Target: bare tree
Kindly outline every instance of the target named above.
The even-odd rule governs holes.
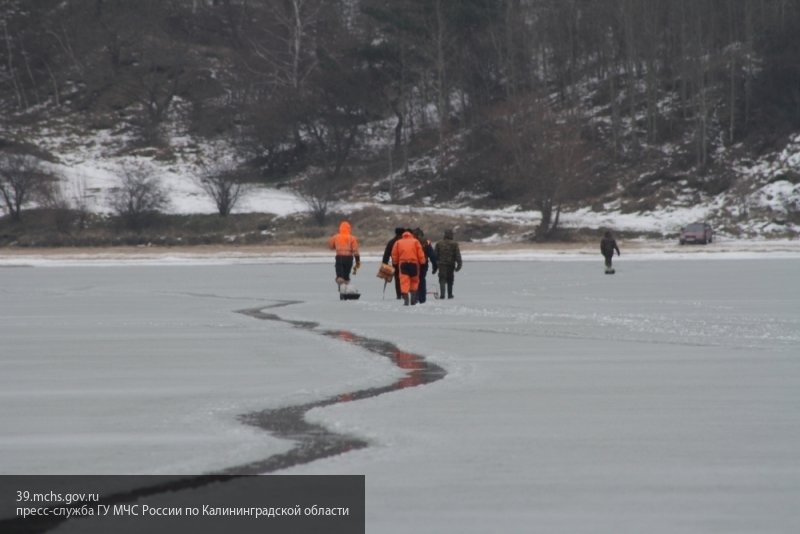
[[[335,58],[320,50],[320,71],[313,76],[314,90],[309,96],[306,110],[301,122],[303,132],[309,140],[309,156],[312,172],[307,182],[304,194],[307,198],[317,221],[322,225],[330,203],[348,192],[352,185],[352,175],[348,170],[348,161],[358,142],[362,125],[375,116],[373,107],[375,100],[369,89],[369,74],[360,65],[356,56],[345,54]]]
[[[81,175],[77,179],[72,185],[71,198],[72,205],[76,212],[77,212],[79,229],[83,229],[87,226],[90,214],[90,196],[89,194],[85,176]]]
[[[90,208],[92,196],[89,192],[85,175],[79,175],[73,180],[60,181],[57,187],[53,187],[53,194],[45,205],[56,213],[56,222],[59,231],[68,231],[72,226],[76,226],[79,231],[84,230],[88,224],[91,212]]]
[[[317,60],[314,52],[315,44],[314,40],[315,28],[323,19],[321,15],[322,4],[321,0],[289,0],[285,2],[276,2],[267,4],[271,19],[271,24],[265,27],[265,34],[258,39],[251,40],[255,56],[264,62],[271,76],[271,82],[277,86],[288,87],[295,91],[301,91],[307,77],[316,68]]]
[[[530,96],[516,99],[507,116],[507,122],[503,137],[511,153],[512,171],[523,185],[541,213],[541,220],[536,232],[537,239],[549,239],[558,227],[560,214],[563,203],[574,198],[586,184],[582,184],[588,147],[581,137],[578,122],[568,115],[560,115],[551,110],[542,99]]]
[[[148,222],[152,215],[161,211],[168,206],[168,196],[159,179],[141,164],[132,164],[123,167],[118,186],[111,190],[109,201],[113,212],[123,220],[128,228],[138,230]]]
[[[321,226],[325,224],[329,212],[335,201],[336,193],[334,185],[323,170],[313,170],[308,177],[300,192],[301,197],[307,205],[315,222]]]
[[[199,180],[200,185],[206,194],[214,201],[219,215],[225,217],[229,215],[248,190],[242,180],[242,172],[234,161],[229,158],[215,158],[214,162],[202,164]]]
[[[450,157],[447,140],[448,127],[451,111],[451,85],[450,72],[453,68],[451,61],[456,49],[455,38],[452,27],[453,12],[458,10],[458,3],[439,0],[415,1],[411,3],[412,16],[418,18],[422,37],[419,51],[426,60],[428,71],[427,76],[423,75],[423,79],[428,78],[431,87],[434,91],[437,120],[437,164],[436,173],[439,178],[446,178],[447,191],[452,193],[453,183],[453,176],[447,173],[447,163]]]
[[[131,73],[125,88],[129,97],[140,104],[144,111],[140,123],[142,134],[145,141],[157,144],[162,140],[159,129],[166,117],[175,98],[185,89],[188,83],[186,62],[182,49],[165,51],[159,48],[159,43],[150,43],[141,53],[138,64]]]
[[[42,199],[41,205],[51,213],[55,230],[63,234],[70,234],[74,227],[80,232],[87,227],[90,215],[89,206],[89,197],[87,193],[86,181],[84,176],[79,176],[76,181],[62,180],[53,186],[46,198]]]
[[[8,154],[0,156],[0,194],[5,208],[13,220],[20,221],[23,207],[34,200],[48,198],[55,177],[43,167],[41,161],[31,155],[17,154]]]

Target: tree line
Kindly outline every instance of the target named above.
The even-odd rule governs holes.
[[[800,2],[793,0],[289,0],[1,0],[0,90],[6,131],[18,119],[57,112],[82,114],[95,127],[123,121],[132,127],[141,145],[158,146],[165,143],[164,125],[180,111],[195,136],[230,140],[264,181],[302,171],[306,177],[304,192],[321,220],[333,200],[353,185],[352,163],[367,140],[364,127],[379,120],[392,120],[392,139],[388,150],[391,172],[405,172],[412,147],[422,138],[434,149],[434,178],[443,195],[453,195],[470,182],[499,197],[526,196],[543,211],[542,233],[556,224],[561,203],[609,186],[607,179],[592,183],[587,170],[600,152],[610,162],[639,158],[649,147],[679,138],[690,145],[691,165],[701,169],[713,163],[714,146],[740,142],[760,128],[787,129],[800,127]],[[604,119],[587,126],[587,111],[596,110]],[[237,181],[241,175],[227,168],[223,174]]]

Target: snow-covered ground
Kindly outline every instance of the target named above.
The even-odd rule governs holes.
[[[739,236],[777,238],[800,235],[800,227],[792,217],[800,208],[800,185],[794,177],[800,174],[800,134],[788,137],[785,146],[756,158],[732,162],[731,172],[737,177],[736,185],[728,191],[715,195],[704,195],[691,188],[686,180],[668,203],[651,210],[630,212],[623,209],[619,199],[594,208],[566,209],[561,213],[560,224],[567,228],[611,228],[618,231],[645,232],[657,235],[674,235],[687,223],[708,220],[725,237]],[[160,180],[170,200],[167,212],[179,214],[216,213],[215,204],[200,186],[201,162],[212,163],[222,155],[236,152],[223,142],[211,143],[189,138],[179,126],[168,134],[174,158],[162,162],[150,154],[125,151],[132,139],[121,128],[95,131],[89,138],[85,131],[68,135],[69,125],[57,124],[52,130],[38,129],[27,134],[56,158],[58,162],[45,164],[54,174],[61,177],[63,197],[69,203],[82,205],[92,212],[110,212],[110,192],[117,187],[124,168],[141,168]],[[392,204],[383,192],[372,198],[335,207],[345,212],[362,207],[375,207],[396,212],[409,210],[424,211],[524,225],[530,230],[540,219],[540,212],[512,206],[496,210],[476,210],[455,201],[448,206],[419,204],[413,206]],[[233,211],[237,213],[262,212],[285,216],[309,211],[308,203],[289,188],[250,187]],[[391,138],[382,124],[375,124],[364,133],[374,149]],[[434,172],[437,166],[436,158],[422,157],[410,165]],[[390,176],[375,176],[375,184],[391,180]],[[503,241],[506,236],[495,236],[495,241]]]
[[[355,280],[363,295],[359,301],[338,301],[330,255],[236,253],[110,256],[99,261],[80,256],[16,255],[2,258],[0,297],[0,474],[73,473],[195,474],[253,461],[287,450],[292,445],[240,422],[238,416],[255,410],[299,404],[396,381],[404,372],[389,361],[351,343],[319,334],[323,330],[340,330],[393,343],[445,368],[447,376],[438,382],[312,410],[307,419],[369,441],[370,447],[284,470],[288,474],[366,474],[368,533],[602,532],[705,533],[797,532],[800,528],[800,361],[800,284],[797,279],[800,254],[792,241],[774,248],[716,244],[691,249],[623,244],[615,276],[602,275],[602,259],[594,250],[467,252],[455,286],[455,299],[404,308],[375,276],[377,255],[369,255]],[[283,301],[298,301],[272,310],[283,319],[318,322],[314,330],[237,313]]]
[[[109,192],[118,185],[118,177],[124,165],[138,165],[151,167],[162,183],[170,200],[167,211],[178,214],[216,214],[216,207],[213,201],[203,190],[197,178],[197,169],[189,165],[161,169],[140,158],[129,158],[120,160],[89,160],[51,166],[53,172],[63,177],[64,196],[68,200],[80,195],[90,211],[110,213]],[[679,207],[644,213],[621,213],[618,206],[609,206],[607,210],[597,212],[587,208],[561,213],[561,224],[568,228],[613,228],[619,231],[629,231],[674,234],[687,223],[709,219],[713,221],[713,215],[719,207],[719,200],[713,203]],[[474,209],[462,206],[413,206],[399,205],[383,200],[376,200],[371,202],[350,202],[336,207],[346,212],[371,207],[397,213],[409,211],[480,219],[487,222],[501,222],[534,228],[542,216],[536,210],[523,210],[516,206],[493,210]],[[291,190],[256,186],[248,189],[234,209],[235,213],[265,212],[283,216],[309,212],[309,206],[301,196]],[[502,241],[504,236],[497,236],[494,241]],[[776,194],[776,202],[784,198]]]

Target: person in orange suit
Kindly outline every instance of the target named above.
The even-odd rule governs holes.
[[[350,282],[350,273],[355,274],[361,265],[358,239],[351,232],[351,224],[347,221],[341,221],[339,228],[339,232],[329,239],[329,248],[336,251],[335,264],[336,280],[339,285]]]
[[[394,244],[391,254],[393,264],[397,266],[400,274],[400,278],[401,294],[405,305],[415,305],[417,302],[417,292],[419,284],[419,278],[421,270],[421,266],[426,264],[426,259],[425,254],[419,241],[410,231],[405,231],[400,239]]]

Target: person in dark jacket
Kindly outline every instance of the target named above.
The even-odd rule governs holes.
[[[612,270],[612,260],[615,249],[618,256],[621,255],[617,244],[610,231],[606,231],[600,243],[600,249],[605,261],[605,266],[607,270]]]
[[[439,275],[440,299],[445,299],[445,287],[447,290],[447,298],[453,298],[454,273],[459,271],[462,267],[462,261],[459,244],[453,238],[453,231],[449,229],[444,231],[444,236],[442,241],[437,242],[434,248],[434,252],[437,259],[437,263]],[[432,275],[438,271],[436,267],[432,271]]]
[[[432,266],[433,271],[431,272],[435,273],[437,268],[437,260],[436,255],[430,240],[425,238],[423,230],[418,227],[413,230],[414,236],[419,240],[428,263],[423,264],[420,271],[417,295],[417,301],[421,304],[426,302],[427,289],[426,276],[428,269],[428,264]]]
[[[405,228],[399,227],[395,227],[395,236],[387,242],[382,259],[382,263],[390,265],[392,249],[397,240],[401,238]],[[397,264],[392,266],[395,268],[394,278],[394,282],[396,293],[396,299],[402,299],[400,284],[399,271]]]

